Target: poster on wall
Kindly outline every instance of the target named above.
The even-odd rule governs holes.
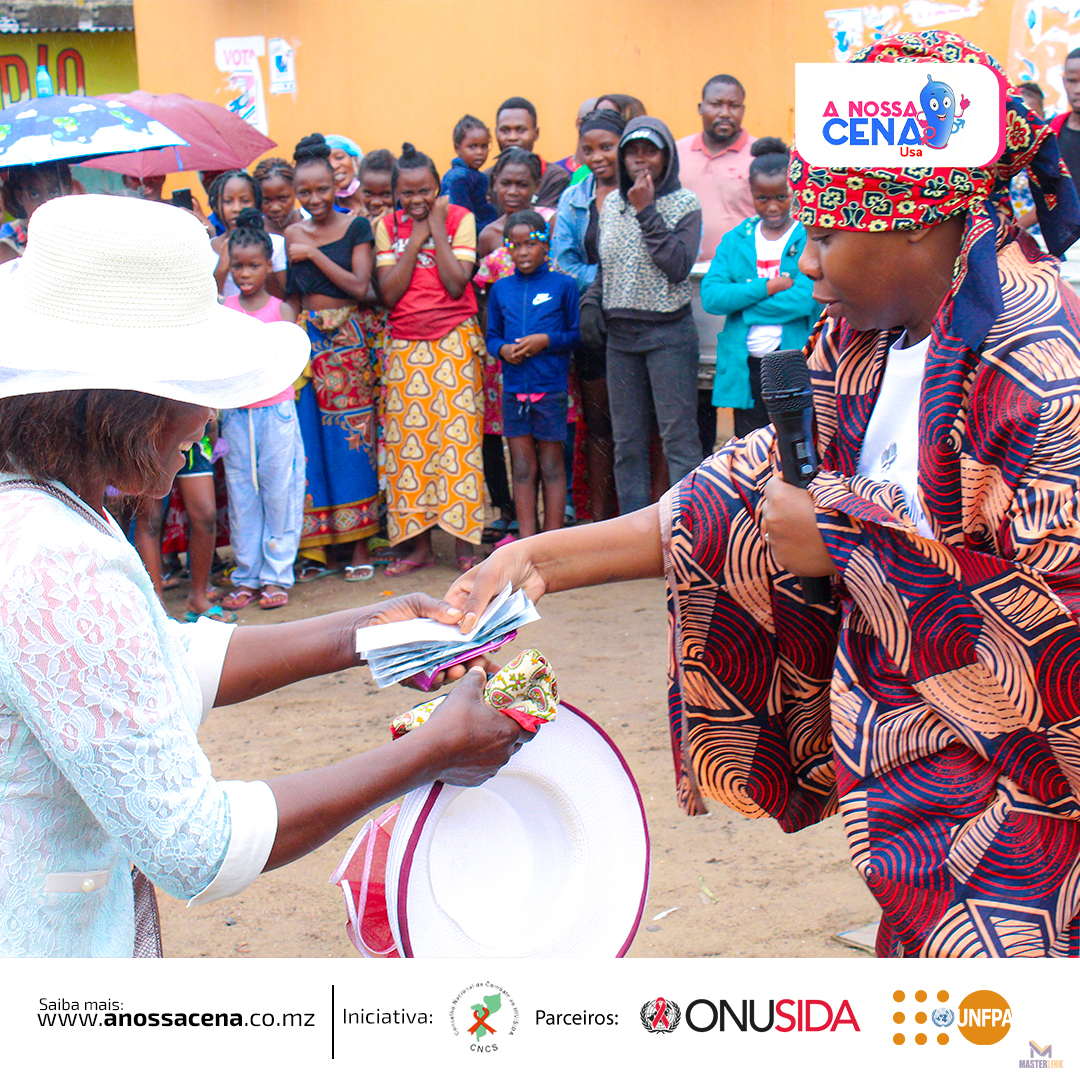
[[[228,109],[249,123],[263,134],[268,136],[268,124],[261,70],[258,59],[266,54],[265,38],[260,36],[215,39],[214,47],[215,61],[219,71],[228,75],[229,100],[225,103]]]
[[[296,93],[295,55],[291,46],[284,39],[272,38],[268,41],[269,61],[269,92],[273,94]]]

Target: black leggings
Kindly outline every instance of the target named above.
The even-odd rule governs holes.
[[[516,516],[515,505],[509,486],[506,468],[502,436],[493,434],[484,434],[482,448],[484,476],[492,504],[508,520],[513,520]]]

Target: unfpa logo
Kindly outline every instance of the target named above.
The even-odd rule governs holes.
[[[921,1046],[926,1044],[930,1036],[925,1028],[928,1020],[927,1009],[932,1009],[931,1021],[934,1027],[940,1029],[950,1027],[954,1020],[953,1010],[945,1006],[950,997],[948,991],[941,990],[936,993],[937,1008],[928,1005],[928,993],[921,989],[913,994],[914,1012],[909,1014],[910,1003],[904,990],[894,991],[893,1000],[900,1007],[893,1014],[892,1020],[896,1025],[904,1027],[911,1021],[917,1029],[912,1037],[915,1044]],[[908,1040],[910,1032],[898,1029],[893,1036],[893,1043],[898,1046],[904,1045]],[[939,1030],[934,1039],[940,1045],[947,1045],[951,1038],[945,1030]]]
[[[1011,1008],[1005,999],[994,991],[980,990],[967,995],[960,1003],[955,1012],[949,1007],[950,993],[940,989],[936,994],[936,1006],[928,1004],[929,995],[921,988],[912,995],[915,1011],[909,1015],[907,994],[901,989],[893,993],[893,1000],[900,1007],[893,1014],[893,1022],[904,1029],[912,1020],[916,1030],[912,1038],[916,1045],[925,1045],[932,1036],[938,1045],[947,1045],[951,1039],[947,1030],[955,1024],[957,1030],[968,1042],[978,1045],[994,1045],[1008,1034],[1012,1021]],[[910,1029],[896,1031],[893,1036],[894,1045],[901,1046],[908,1041],[910,1034]],[[926,1027],[928,1019],[937,1031],[936,1035]]]
[[[968,1041],[977,1045],[992,1045],[1001,1041],[1010,1030],[1012,1020],[1010,1004],[1000,995],[992,991],[982,990],[967,995],[959,1005],[958,1029]]]

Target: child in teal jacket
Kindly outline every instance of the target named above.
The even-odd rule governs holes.
[[[804,347],[821,308],[812,298],[813,282],[798,271],[798,261],[807,240],[804,228],[790,217],[791,198],[787,183],[788,148],[778,139],[758,139],[751,148],[750,187],[759,216],[748,218],[724,235],[701,286],[701,301],[706,312],[726,315],[725,324],[717,339],[717,360],[712,405],[734,408],[735,436],[742,436],[770,422],[761,399],[760,358],[772,351]]]

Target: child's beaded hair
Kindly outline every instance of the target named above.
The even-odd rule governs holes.
[[[330,162],[331,149],[321,133],[314,133],[301,139],[294,149],[294,172],[301,167],[322,161],[329,173],[333,174],[333,167]]]
[[[452,137],[453,147],[457,147],[462,143],[469,132],[475,130],[481,130],[490,136],[490,130],[482,120],[470,114],[466,114],[454,126]]]
[[[432,159],[428,156],[418,151],[413,144],[407,142],[402,144],[402,154],[394,164],[391,175],[392,179],[392,189],[396,191],[399,175],[403,171],[425,168],[430,171],[437,187],[440,182],[440,175]]]
[[[530,238],[546,244],[550,243],[549,225],[541,215],[533,210],[520,210],[509,215],[504,227],[504,241],[509,241],[513,227],[526,225],[530,230]]]
[[[361,180],[366,172],[384,172],[393,175],[396,159],[388,149],[378,149],[367,152],[361,160],[357,169],[357,179]]]
[[[763,137],[758,139],[751,145],[750,152],[753,159],[749,168],[749,180],[759,176],[774,176],[787,173],[790,160],[789,147],[778,137]]]
[[[226,184],[232,179],[241,179],[248,183],[252,192],[255,208],[261,209],[262,203],[262,190],[260,182],[244,170],[234,169],[222,173],[213,181],[208,192],[208,198],[212,209],[218,217],[224,219],[221,207],[221,202]]]
[[[274,177],[279,177],[292,187],[294,180],[294,171],[292,165],[283,158],[274,157],[261,160],[253,171],[253,177],[261,183]]]
[[[269,234],[265,230],[262,212],[254,208],[244,208],[238,216],[237,221],[228,238],[228,249],[231,256],[235,248],[254,246],[261,247],[267,260],[272,259],[273,247]]]
[[[509,165],[523,165],[527,167],[532,175],[535,183],[539,186],[542,175],[543,166],[539,156],[520,147],[510,147],[497,156],[489,172],[489,182],[488,186],[489,198],[493,198],[495,187],[495,183],[505,168]]]

